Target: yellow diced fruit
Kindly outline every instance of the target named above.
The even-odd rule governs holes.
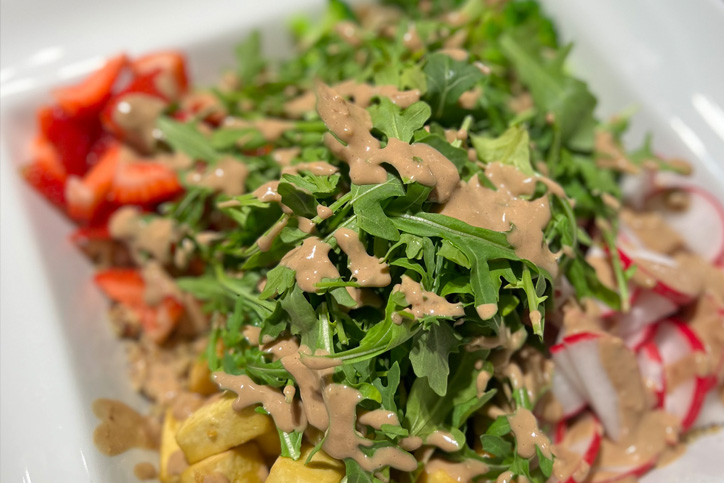
[[[304,465],[313,447],[308,445],[302,445],[302,456],[296,462],[290,458],[279,457],[273,465],[267,478],[266,483],[305,483],[309,482],[320,483],[339,483],[345,475],[345,468],[342,462],[329,456],[321,450],[316,453],[308,465]]]
[[[260,451],[254,443],[248,443],[209,457],[188,467],[181,475],[181,483],[200,483],[211,480],[214,476],[218,477],[223,476],[231,483],[262,483],[267,475],[267,469]]]
[[[438,470],[431,474],[423,472],[418,480],[418,483],[455,483],[460,480],[458,480],[450,476],[449,474],[442,470]]]
[[[195,463],[203,459],[252,440],[265,433],[274,430],[274,425],[270,417],[256,412],[253,407],[246,408],[240,411],[235,411],[232,407],[235,397],[231,395],[226,395],[216,401],[203,406],[190,415],[180,426],[175,438],[190,464]]]
[[[278,432],[273,427],[272,430],[265,433],[259,436],[255,441],[258,445],[262,452],[265,456],[269,456],[276,457],[280,455],[281,451],[281,446],[279,437]]]
[[[189,376],[189,390],[202,395],[211,395],[219,391],[219,387],[211,380],[211,372],[206,361],[201,359],[199,359],[192,365]]]
[[[169,473],[169,460],[172,454],[181,450],[176,440],[176,435],[180,422],[173,415],[172,408],[166,411],[162,429],[160,447],[160,454],[159,477],[162,483],[178,483],[180,475],[176,474],[173,475]]]

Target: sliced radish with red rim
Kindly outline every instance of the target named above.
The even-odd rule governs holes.
[[[651,342],[646,342],[637,353],[637,357],[642,377],[647,387],[651,389],[656,397],[656,408],[663,408],[666,389],[665,378],[665,372],[662,358],[655,343]]]

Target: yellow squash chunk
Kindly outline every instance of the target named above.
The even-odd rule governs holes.
[[[255,441],[258,445],[262,452],[266,456],[271,456],[276,457],[280,455],[281,451],[281,446],[279,437],[278,432],[273,427],[272,430],[265,433],[259,436]]]
[[[423,472],[418,480],[418,483],[455,483],[460,480],[458,480],[452,477],[442,470],[439,470],[431,474]]]
[[[235,396],[227,395],[216,401],[201,407],[187,418],[180,426],[175,438],[190,464],[195,463],[203,459],[252,440],[265,433],[274,430],[274,425],[270,417],[256,412],[253,408],[246,408],[241,411],[235,411],[232,407]]]
[[[223,475],[231,483],[262,483],[267,474],[267,469],[259,450],[254,443],[248,443],[209,457],[188,467],[181,475],[181,483],[200,483],[211,480],[214,476],[219,477]]]
[[[318,451],[307,466],[305,462],[313,447],[308,445],[302,445],[302,456],[297,461],[280,456],[273,465],[267,478],[266,483],[306,483],[310,482],[319,483],[339,483],[345,475],[345,471],[344,464],[340,461],[332,458],[322,451]]]
[[[211,395],[219,391],[218,386],[211,380],[211,373],[209,369],[208,364],[205,360],[199,359],[192,365],[189,376],[189,390],[202,395]]]
[[[179,475],[173,475],[169,474],[169,460],[172,454],[181,450],[175,438],[180,423],[173,415],[172,409],[167,409],[161,434],[160,451],[159,479],[164,483],[177,483],[179,480]]]

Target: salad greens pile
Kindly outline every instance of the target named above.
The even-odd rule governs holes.
[[[211,369],[250,376],[256,382],[279,388],[295,382],[282,365],[242,335],[244,325],[260,326],[262,338],[292,335],[312,350],[323,349],[344,363],[335,369],[334,380],[362,392],[361,408],[394,410],[402,426],[385,425],[370,435],[375,444],[363,451],[397,445],[404,436],[424,437],[439,429],[453,434],[462,450],[444,456],[450,460],[479,459],[489,466],[488,479],[508,470],[540,483],[551,474],[552,461],[538,453],[537,464],[520,457],[506,417],[490,418],[489,406],[532,409],[543,395],[514,390],[506,377],[496,371],[482,396],[476,391],[476,374],[495,371],[490,359],[496,352],[521,348],[481,348],[469,342],[476,338],[525,333],[525,344],[543,352],[544,322],[530,323],[530,311],[544,314],[554,309],[553,287],[562,275],[572,284],[578,297],[594,297],[617,309],[625,297],[627,275],[614,257],[619,292],[603,286],[584,256],[596,220],[614,220],[615,212],[601,196],[620,198],[617,171],[596,166],[596,132],[609,132],[616,144],[627,122],[603,124],[594,117],[596,101],[584,82],[570,75],[564,64],[572,46],[560,46],[554,29],[536,2],[430,1],[423,10],[415,0],[387,1],[389,22],[358,14],[339,0],[332,0],[320,22],[297,18],[291,25],[299,50],[291,59],[274,65],[262,56],[260,34],[252,34],[238,48],[237,87],[211,89],[231,116],[249,121],[287,118],[287,127],[277,139],[268,140],[254,127],[222,127],[205,136],[199,127],[200,119],[183,122],[165,116],[158,124],[168,145],[210,165],[232,156],[250,167],[244,195],[231,198],[200,186],[189,186],[182,200],[162,205],[162,214],[180,223],[206,268],[199,276],[178,278],[179,287],[202,300],[214,323],[207,356]],[[403,109],[385,97],[375,97],[367,109],[374,125],[372,133],[384,146],[393,137],[405,143],[424,143],[436,149],[455,164],[463,181],[480,175],[491,161],[512,165],[525,174],[542,173],[560,184],[567,196],[553,195],[540,182],[533,197],[551,196],[551,219],[543,235],[551,251],[560,254],[558,276],[517,256],[505,235],[437,213],[439,206],[428,200],[432,188],[403,178],[390,167],[385,183],[357,186],[350,181],[348,166],[334,157],[322,140],[329,129],[314,110],[290,120],[283,106],[323,82],[331,86],[347,80],[421,91],[421,100]],[[384,288],[366,289],[373,303],[359,307],[346,288],[359,286],[350,274],[346,256],[337,247],[334,232],[342,226],[356,231],[368,252],[388,262],[393,283]],[[296,284],[294,270],[278,264],[284,255],[313,235],[332,246],[329,256],[342,277],[321,282],[316,293],[303,292]],[[404,294],[392,289],[405,274],[426,289],[464,306],[464,325],[440,316],[412,317]],[[296,147],[292,164],[323,160],[339,168],[338,174],[321,176],[304,169],[282,175],[274,151]],[[347,459],[347,482],[369,482],[390,477],[389,468],[374,476]],[[261,201],[251,192],[269,180],[280,180],[278,191],[286,211],[278,203]],[[281,433],[283,456],[299,459],[302,433]],[[470,57],[458,61],[443,51],[453,36]],[[475,308],[482,304],[497,304],[497,313],[484,321]],[[283,226],[268,250],[262,251],[256,241]],[[353,25],[358,42],[350,42],[337,27],[343,22]],[[405,36],[413,26],[422,43],[415,49],[405,45]],[[475,89],[480,93],[472,106],[461,107],[460,96]],[[660,161],[647,149],[632,158],[635,162]],[[615,226],[599,223],[609,244],[615,239]],[[316,227],[311,234],[299,227],[307,217]],[[199,242],[199,235],[210,230],[217,232],[211,241]],[[449,130],[467,132],[463,139],[445,136]],[[330,208],[332,217],[319,217],[318,206]]]

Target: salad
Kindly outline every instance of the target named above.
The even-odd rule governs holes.
[[[397,0],[353,8],[334,0],[320,19],[297,18],[291,25],[298,50],[290,59],[274,63],[262,57],[260,34],[252,34],[235,49],[239,64],[212,87],[192,88],[183,54],[173,51],[113,58],[79,84],[54,90],[54,104],[38,111],[39,132],[24,177],[79,225],[72,239],[97,264],[96,285],[110,298],[109,320],[128,350],[131,383],[154,404],[145,415],[116,400],[98,399],[92,407],[100,422],[93,436],[100,451],[112,456],[134,448],[158,448],[159,460],[135,466],[137,478],[177,482],[596,482],[631,481],[683,453],[686,441],[705,429],[695,425],[705,398],[724,405],[724,210],[714,196],[685,182],[689,163],[656,155],[649,139],[632,153],[620,143],[629,115],[606,121],[595,118],[596,97],[564,67],[571,46],[559,45],[554,27],[534,1]]]

